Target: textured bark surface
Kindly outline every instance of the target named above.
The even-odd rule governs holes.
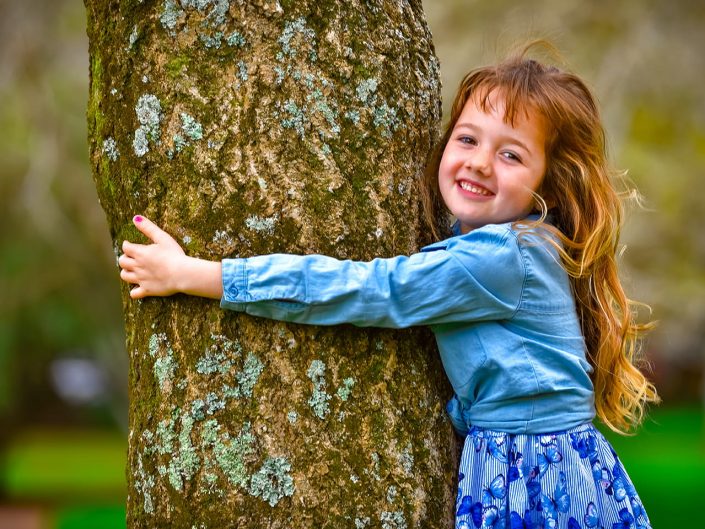
[[[138,212],[148,215],[178,239],[190,255],[212,259],[274,252],[323,253],[342,258],[366,259],[416,251],[419,239],[417,182],[435,135],[440,113],[438,67],[420,0],[274,0],[207,0],[125,1],[86,0],[90,46],[89,140],[94,178],[117,251],[123,239],[140,240],[129,219]],[[131,302],[124,288],[123,295],[130,361],[130,415],[128,527],[221,528],[381,527],[386,529],[450,527],[454,495],[453,435],[442,408],[450,392],[428,332],[289,325],[221,311],[216,302],[180,296]]]

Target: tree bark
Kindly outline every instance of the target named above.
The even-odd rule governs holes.
[[[417,182],[436,134],[440,111],[438,66],[420,0],[165,0],[86,0],[90,49],[89,143],[93,174],[117,253],[123,239],[140,240],[130,221],[137,212],[148,216],[177,238],[189,255],[210,259],[277,252],[326,254],[341,258],[364,259],[417,251],[420,239]],[[442,409],[450,390],[428,331],[314,327],[280,323],[222,311],[216,302],[182,296],[131,301],[125,286],[123,299],[130,367],[130,417],[127,518],[129,527],[218,528],[368,528],[449,527],[452,522],[455,468],[452,431]]]

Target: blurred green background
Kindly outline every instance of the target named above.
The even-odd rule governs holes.
[[[127,429],[127,365],[116,262],[88,166],[85,114],[88,82],[88,58],[84,6],[80,0],[0,0],[0,313],[0,528],[124,528],[125,468]],[[624,235],[623,277],[631,297],[649,303],[660,324],[645,348],[663,401],[633,438],[611,437],[634,480],[656,529],[692,525],[693,507],[705,491],[704,371],[705,363],[705,196],[702,185],[705,169],[705,5],[701,0],[561,0],[523,1],[424,0],[441,65],[445,114],[460,77],[471,67],[493,61],[515,43],[533,37],[548,37],[563,53],[568,66],[586,78],[601,101],[614,163],[625,170],[644,196],[646,208],[632,211]]]

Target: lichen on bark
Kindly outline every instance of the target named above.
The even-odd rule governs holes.
[[[169,0],[161,2],[86,0],[90,49],[89,141],[94,178],[116,248],[125,239],[142,241],[129,220],[136,212],[148,215],[183,243],[188,254],[211,259],[271,252],[324,253],[341,258],[367,259],[417,251],[419,234],[418,180],[435,137],[440,113],[438,65],[419,1],[363,0],[336,2],[329,0]],[[428,331],[311,327],[267,321],[221,311],[215,302],[181,296],[133,302],[122,287],[130,360],[129,527],[449,527],[454,503],[452,433],[442,408],[449,391]]]

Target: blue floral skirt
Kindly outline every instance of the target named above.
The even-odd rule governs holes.
[[[592,424],[586,424],[563,432],[545,435],[513,434],[472,427],[466,438],[459,469],[459,480],[455,529],[490,528],[521,529],[581,529],[586,528],[623,529],[651,529],[650,522],[633,485],[611,445]]]

